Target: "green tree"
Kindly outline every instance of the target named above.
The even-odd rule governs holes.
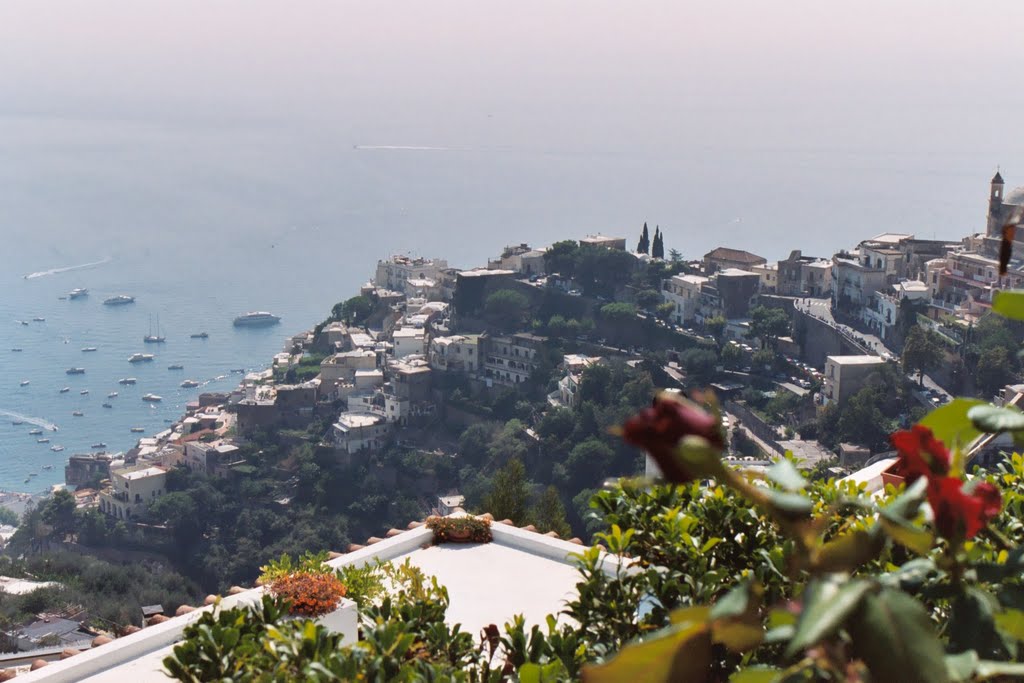
[[[508,289],[501,289],[490,294],[485,301],[484,313],[489,323],[500,329],[507,331],[514,331],[519,329],[524,325],[529,308],[529,301],[525,295],[517,291]]]
[[[637,309],[635,305],[623,302],[615,302],[603,305],[600,309],[600,313],[601,317],[613,325],[617,325],[633,321],[636,317]]]
[[[676,311],[675,304],[668,302],[663,302],[665,303],[658,304],[655,309],[655,315],[658,319],[666,322],[670,320]]]
[[[548,273],[558,274],[564,277],[571,278],[575,277],[580,248],[576,241],[569,240],[555,242],[544,254],[545,268]]]
[[[484,511],[491,513],[496,520],[509,519],[518,526],[526,521],[528,495],[525,468],[521,460],[514,458],[507,462],[505,466],[498,470],[493,479],[490,491],[485,497],[483,503]]]
[[[363,324],[372,313],[374,309],[374,302],[367,296],[359,295],[348,299],[335,305],[332,309],[332,315],[333,319],[344,322],[347,324]]]
[[[4,507],[0,507],[0,524],[14,526],[18,526],[20,520],[19,515],[9,508]]]
[[[723,346],[720,355],[721,361],[724,366],[733,369],[741,365],[743,358],[743,352],[737,344],[730,343]]]
[[[720,339],[727,323],[726,319],[722,316],[715,316],[704,321],[704,328],[707,332],[709,334],[716,339]]]
[[[905,372],[909,374],[918,373],[919,377],[919,383],[923,385],[923,376],[927,371],[940,365],[944,356],[941,345],[937,334],[930,330],[926,330],[920,326],[916,326],[910,330],[905,343],[901,360]]]
[[[75,520],[76,502],[73,494],[65,489],[61,489],[56,492],[40,506],[41,518],[44,523],[51,527],[56,538],[62,540],[75,530]]]
[[[878,398],[875,391],[871,387],[866,387],[849,398],[839,411],[838,428],[839,437],[841,441],[847,441],[875,448],[884,448],[888,441],[889,430],[887,421],[879,408]]]
[[[790,320],[787,314],[781,309],[763,306],[754,306],[749,312],[751,320],[750,333],[760,340],[763,346],[767,348],[774,348],[777,342],[778,337],[784,336],[789,332]]]
[[[615,456],[613,449],[597,437],[591,437],[575,445],[570,452],[563,469],[568,490],[577,490],[589,484],[599,483],[612,473],[609,469]]]
[[[682,253],[675,249],[670,249],[668,253],[669,261],[673,264],[678,264],[682,263],[683,258]]]
[[[555,486],[548,486],[539,497],[536,503],[531,509],[529,516],[532,524],[542,533],[553,531],[563,538],[571,536],[571,529],[567,521],[565,508],[558,491]]]
[[[1013,370],[1007,349],[998,345],[982,352],[979,358],[975,375],[977,386],[985,396],[992,396],[1014,380]]]
[[[662,303],[662,296],[657,290],[651,289],[645,289],[636,294],[636,304],[640,307],[647,310],[652,310],[660,304]]]
[[[718,362],[718,357],[714,352],[706,349],[693,348],[685,350],[680,356],[680,362],[687,373],[693,380],[699,383],[706,383],[714,376]]]
[[[647,223],[644,222],[640,238],[636,249],[637,253],[641,253],[648,254],[650,251],[650,241]]]

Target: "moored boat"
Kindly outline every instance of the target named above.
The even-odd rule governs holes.
[[[97,351],[97,347],[84,347],[80,350],[83,352],[93,352]]]
[[[132,296],[124,295],[118,295],[104,300],[103,304],[108,306],[115,305],[122,305],[134,303],[136,299]]]
[[[81,411],[73,411],[72,414],[72,416],[79,417],[83,416],[85,414]]]
[[[252,311],[244,314],[235,318],[233,322],[234,326],[266,326],[278,324],[282,318],[265,311]]]
[[[144,428],[140,427],[131,427],[130,430],[131,433],[141,433],[145,431]]]
[[[168,370],[183,370],[184,366],[181,364],[172,364],[168,366]]]
[[[68,297],[70,299],[75,299],[87,296],[88,294],[88,289],[84,288],[75,288],[69,292]]]
[[[137,381],[136,378],[131,377],[127,378],[123,378],[117,381],[120,385],[135,385]]]
[[[111,409],[113,408],[112,404],[108,403],[104,403],[103,402],[102,407],[107,409]]]
[[[85,374],[85,369],[80,367],[74,367],[66,369],[66,374],[69,375]]]
[[[203,332],[191,334],[189,338],[196,339],[205,339],[209,337],[208,333],[204,331]]]
[[[158,402],[162,401],[162,397],[151,393],[146,393],[142,398],[143,401],[152,402]]]
[[[21,388],[30,384],[30,381],[28,380],[23,380],[20,383]]]
[[[199,386],[199,382],[190,379],[182,382],[180,385],[181,388],[194,388]]]
[[[64,450],[64,447],[61,445],[54,445],[56,446],[51,446],[50,450],[54,452],[60,452]]]
[[[64,387],[59,390],[59,393],[67,393],[70,391],[70,387]]]
[[[128,358],[128,362],[131,363],[149,362],[154,360],[155,356],[153,354],[141,353],[135,353]]]

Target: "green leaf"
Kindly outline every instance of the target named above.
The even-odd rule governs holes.
[[[760,644],[764,638],[765,630],[758,624],[753,624],[738,620],[730,620],[714,624],[712,628],[713,642],[722,644],[734,652],[741,653],[752,649]]]
[[[708,606],[700,605],[681,608],[672,611],[669,616],[671,625],[688,625],[698,623],[704,624],[708,621],[711,608]]]
[[[972,422],[977,429],[987,433],[1014,432],[1024,430],[1024,413],[1014,408],[999,407],[988,405],[981,405],[971,408],[968,414]]]
[[[818,551],[813,564],[814,569],[820,572],[850,571],[856,568],[877,556],[884,546],[884,537],[873,529],[871,531],[865,530],[856,530],[840,535],[822,546]]]
[[[632,683],[636,681],[648,681],[652,683],[676,681],[686,681],[696,683],[706,682],[710,673],[711,655],[711,639],[706,624],[691,624],[681,629],[671,629],[662,636],[626,646],[613,658],[604,664],[588,666],[583,669],[583,683]]]
[[[958,441],[964,445],[972,441],[981,433],[973,425],[967,414],[970,409],[977,406],[987,405],[983,400],[958,398],[945,405],[932,410],[918,423],[931,429],[936,438],[951,447]]]
[[[881,510],[881,516],[894,520],[910,521],[916,517],[918,510],[926,495],[927,485],[927,479],[922,477],[909,486],[888,505]]]
[[[999,629],[1019,641],[1024,640],[1024,611],[1016,609],[1006,609],[1006,610],[996,614],[994,618],[996,624]]]
[[[928,555],[934,544],[934,534],[922,528],[916,527],[902,520],[897,520],[882,516],[879,521],[886,532],[891,538],[919,555]]]
[[[768,491],[768,504],[781,516],[787,518],[801,518],[809,516],[813,510],[813,503],[810,499],[798,494],[780,491],[772,489]]]
[[[765,474],[768,479],[774,482],[783,488],[792,491],[796,491],[803,490],[807,485],[807,481],[790,460],[784,458],[779,460],[766,470]]]
[[[994,293],[992,304],[992,311],[1013,320],[1024,320],[1024,291],[1020,290],[999,290]]]
[[[928,613],[920,603],[900,590],[884,589],[878,594],[865,594],[859,608],[846,627],[852,638],[854,652],[863,659],[875,681],[899,681],[909,683],[941,683],[950,680],[944,658],[944,648],[934,631]]]
[[[738,671],[729,677],[729,683],[772,683],[784,670],[776,668],[757,666]]]
[[[953,655],[945,655],[945,663],[948,676],[951,682],[956,683],[965,683],[972,681],[979,661],[977,654],[973,649]]]
[[[747,612],[751,601],[752,586],[747,581],[736,586],[718,600],[712,606],[709,617],[713,620],[742,616]]]
[[[796,630],[787,649],[787,658],[792,657],[803,650],[833,635],[856,610],[861,601],[873,588],[873,584],[869,581],[857,579],[840,584],[838,580],[830,578],[812,581],[804,595],[804,606],[797,623]]]
[[[952,600],[948,630],[949,648],[954,651],[974,650],[982,657],[1002,659],[1007,656],[1006,646],[1000,633],[996,630],[995,613],[999,606],[994,595],[975,587],[966,587]]]

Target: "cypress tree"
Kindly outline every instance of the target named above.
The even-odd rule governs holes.
[[[644,221],[642,232],[637,247],[637,253],[649,253],[650,247],[650,241],[648,227]]]
[[[660,231],[660,227],[656,227],[656,231],[651,252],[651,256],[654,258],[664,259],[664,250],[663,235]]]

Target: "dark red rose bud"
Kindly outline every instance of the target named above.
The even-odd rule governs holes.
[[[900,465],[908,485],[920,477],[945,476],[949,471],[951,459],[948,451],[942,442],[936,439],[929,428],[921,425],[914,425],[911,430],[898,431],[890,435],[890,442],[899,453]]]
[[[668,398],[656,397],[652,407],[643,410],[624,424],[623,437],[626,442],[648,451],[658,464],[668,481],[683,482],[691,480],[692,476],[673,454],[680,440],[687,436],[700,436],[717,448],[725,448],[720,422],[716,416],[693,403]]]
[[[987,482],[982,482],[974,486],[972,491],[964,493],[964,481],[954,477],[943,477],[929,480],[928,499],[933,511],[934,525],[940,535],[948,539],[971,539],[1001,510],[1001,495],[997,487]]]

